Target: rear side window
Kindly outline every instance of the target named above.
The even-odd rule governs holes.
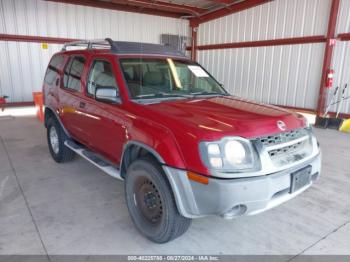
[[[55,80],[58,76],[59,72],[59,68],[60,68],[64,61],[64,57],[60,55],[57,55],[52,58],[48,66],[44,80],[45,83],[49,85],[52,85]]]
[[[100,60],[96,60],[93,64],[90,71],[88,79],[87,87],[87,91],[88,95],[92,96],[96,95],[95,94],[96,87],[112,87],[118,90],[118,87],[115,80],[115,75],[114,75],[112,66],[109,62]]]
[[[71,58],[66,67],[64,73],[64,87],[75,91],[80,91],[81,89],[81,77],[83,72],[85,61],[86,61],[84,57],[74,57],[72,58]]]

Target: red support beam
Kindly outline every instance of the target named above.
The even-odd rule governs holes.
[[[313,109],[308,108],[304,108],[296,107],[289,106],[275,105],[277,104],[273,105],[276,106],[292,111],[303,113],[312,114],[316,114],[316,111]]]
[[[304,44],[315,43],[319,43],[326,42],[326,37],[321,35],[319,36],[300,37],[294,38],[279,39],[269,40],[251,41],[245,42],[241,42],[227,43],[219,44],[205,45],[197,46],[196,50],[203,50],[224,49],[237,48],[260,47],[272,46],[289,45]]]
[[[147,14],[152,15],[170,17],[179,18],[185,15],[188,15],[188,12],[175,12],[159,10],[156,10],[152,8],[148,8],[128,5],[124,4],[108,2],[103,1],[87,0],[45,0],[47,1],[78,5],[87,6],[106,9],[122,11],[130,12]]]
[[[190,21],[191,37],[192,35],[191,42],[191,59],[194,61],[198,60],[197,59],[197,40],[198,28],[199,24],[192,21]]]
[[[212,2],[224,4],[232,4],[233,2],[233,0],[212,0]]]
[[[329,19],[328,24],[328,29],[326,39],[327,39],[324,56],[323,66],[322,71],[321,82],[320,86],[318,103],[317,108],[317,113],[320,117],[324,114],[326,101],[327,92],[326,88],[327,72],[330,69],[332,60],[334,45],[332,43],[332,39],[336,38],[335,33],[338,14],[340,4],[340,0],[332,0],[332,2]]]
[[[0,41],[6,41],[25,42],[45,43],[59,44],[63,44],[69,42],[78,41],[79,39],[62,38],[50,37],[34,36],[18,35],[0,34]]]
[[[215,11],[205,14],[193,19],[194,20],[200,24],[203,23],[225,16],[245,10],[268,2],[273,1],[274,0],[246,0],[241,2],[240,2],[229,5],[227,5],[220,9],[216,11]]]
[[[316,115],[317,114],[316,110],[312,109],[304,108],[294,107],[288,106],[274,105],[276,106],[284,108],[290,110],[302,113],[312,114]],[[339,118],[346,119],[350,119],[350,114],[342,113],[340,113],[339,116]],[[337,113],[335,112],[329,112],[329,116],[331,117],[335,117]]]
[[[157,9],[164,11],[170,11],[176,13],[187,13],[191,15],[195,15],[196,16],[208,11],[207,9],[200,8],[183,4],[177,4],[160,1],[148,0],[112,0],[112,3],[115,4],[130,5],[134,5],[142,8]]]
[[[6,108],[11,107],[19,107],[34,106],[34,102],[32,101],[29,101],[25,102],[11,102],[4,104],[4,107],[6,111]]]
[[[350,33],[346,33],[342,34],[339,34],[338,37],[341,41],[350,41]]]
[[[339,113],[338,118],[345,119],[350,119],[350,114],[346,113]],[[327,114],[331,117],[336,117],[337,115],[337,113],[335,112],[330,112]]]

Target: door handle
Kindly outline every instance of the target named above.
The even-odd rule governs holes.
[[[85,102],[80,102],[79,105],[80,108],[85,108],[86,104]]]

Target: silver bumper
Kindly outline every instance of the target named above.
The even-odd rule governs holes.
[[[188,179],[186,171],[164,166],[165,172],[169,180],[174,193],[178,209],[183,216],[191,218],[201,217],[211,215],[218,215],[227,218],[232,218],[243,215],[254,215],[272,208],[285,202],[299,194],[311,186],[313,182],[319,177],[321,170],[321,153],[303,163],[281,171],[272,174],[256,177],[232,179],[220,179],[210,178],[208,185],[201,184]],[[307,185],[294,193],[290,193],[291,181],[291,173],[292,173],[307,166],[311,166],[311,182]]]

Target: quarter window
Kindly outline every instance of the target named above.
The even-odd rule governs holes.
[[[70,60],[65,69],[64,74],[64,87],[75,91],[80,91],[81,87],[81,78],[83,71],[85,62],[85,58],[83,57],[75,57]]]
[[[53,57],[50,62],[47,69],[45,76],[44,81],[46,84],[52,85],[54,81],[57,77],[59,73],[59,69],[63,63],[64,61],[64,57],[60,55],[56,55],[58,56]]]
[[[106,61],[98,60],[93,63],[93,64],[89,74],[87,85],[87,91],[88,95],[92,96],[96,95],[95,94],[96,87],[111,87],[116,89],[119,90],[119,89],[115,80],[115,77],[111,63],[110,63]]]

